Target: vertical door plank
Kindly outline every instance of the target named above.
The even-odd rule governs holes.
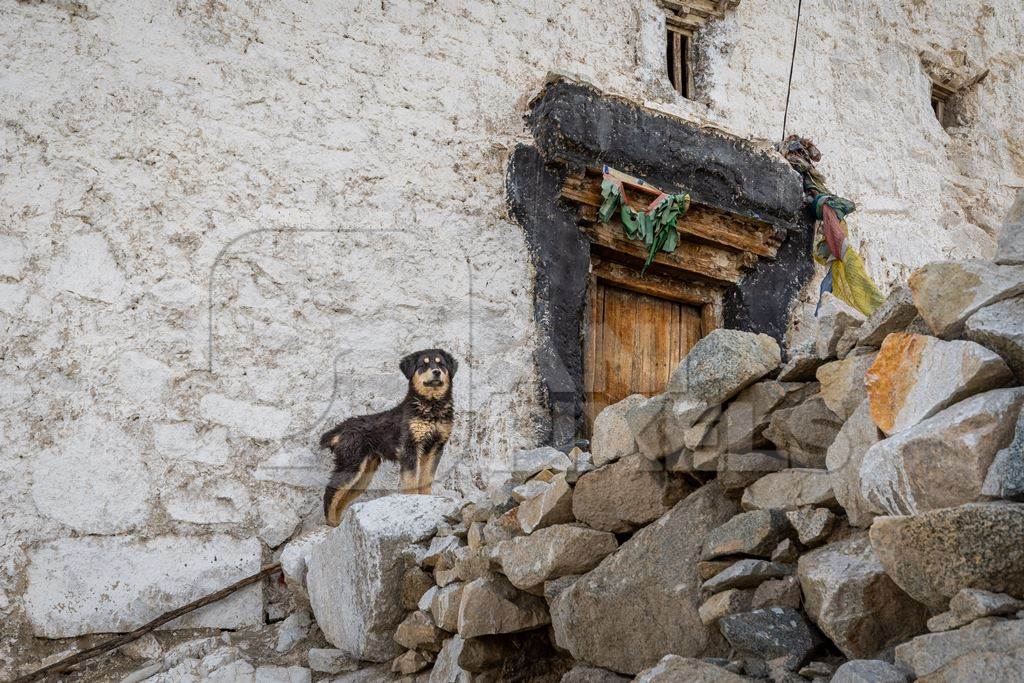
[[[690,349],[702,336],[702,326],[707,322],[700,308],[614,286],[595,278],[585,349],[585,390],[588,396],[585,411],[589,427],[601,409],[636,392],[650,396],[664,391],[672,373]]]

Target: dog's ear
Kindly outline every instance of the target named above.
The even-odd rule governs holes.
[[[453,378],[458,368],[458,363],[456,359],[450,354],[446,351],[442,350],[441,353],[444,359],[449,370],[449,377]]]
[[[419,355],[419,352],[408,355],[401,359],[400,364],[400,369],[407,379],[412,379],[416,366]]]

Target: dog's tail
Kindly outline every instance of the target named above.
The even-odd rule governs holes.
[[[320,437],[319,444],[321,448],[325,448],[333,450],[339,441],[342,429],[342,425],[339,425],[326,432]]]

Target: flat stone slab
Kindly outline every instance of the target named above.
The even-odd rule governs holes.
[[[222,534],[202,538],[170,535],[143,541],[127,537],[84,537],[60,539],[43,545],[30,554],[24,606],[35,636],[50,638],[66,638],[92,633],[125,632],[136,628],[165,612],[182,606],[259,571],[261,564],[261,543],[255,538],[240,540]],[[263,624],[262,587],[257,584],[244,588],[225,599],[179,618],[162,627],[168,629],[203,627],[233,629]]]
[[[738,561],[702,584],[702,590],[715,593],[730,589],[745,588],[753,588],[767,580],[780,578],[790,575],[793,571],[793,566],[789,565],[757,559],[746,559]]]
[[[829,472],[824,469],[802,468],[792,468],[765,475],[749,486],[743,494],[741,504],[745,510],[764,509],[793,510],[806,506],[815,506],[834,507],[838,505],[832,487],[832,482]]]
[[[792,534],[789,523],[784,513],[778,510],[754,510],[737,515],[721,526],[712,531],[705,542],[701,559],[707,560],[729,555],[740,554],[768,558],[781,540]]]

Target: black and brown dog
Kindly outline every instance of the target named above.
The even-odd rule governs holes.
[[[349,418],[321,436],[320,444],[334,453],[334,469],[324,495],[324,510],[327,523],[336,527],[345,508],[366,490],[382,459],[397,461],[400,466],[402,492],[428,494],[430,490],[440,454],[451,433],[453,418],[452,383],[458,364],[448,352],[440,349],[428,349],[405,356],[400,363],[400,369],[409,381],[408,393],[400,404],[384,412]]]

